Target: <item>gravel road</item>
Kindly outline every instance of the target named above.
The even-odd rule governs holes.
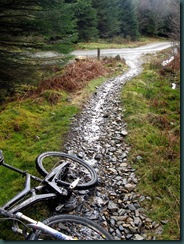
[[[100,54],[101,52],[101,56],[109,56],[113,57],[117,55],[119,55],[122,57],[124,57],[128,55],[141,55],[149,53],[154,53],[170,47],[173,44],[170,42],[157,42],[159,43],[154,43],[145,45],[140,47],[135,48],[131,48],[113,49],[101,49]],[[77,50],[71,53],[72,54],[76,56],[82,56],[93,57],[97,56],[97,50]]]

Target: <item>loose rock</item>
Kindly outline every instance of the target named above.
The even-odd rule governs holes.
[[[160,234],[162,230],[160,225],[158,226],[151,220],[144,215],[144,209],[141,208],[141,201],[148,200],[148,196],[139,196],[136,192],[136,187],[138,183],[138,179],[136,176],[136,172],[128,162],[128,154],[131,149],[126,143],[126,137],[129,133],[126,129],[126,124],[123,120],[123,115],[124,111],[121,106],[121,102],[119,94],[120,90],[127,81],[137,75],[141,70],[139,58],[134,59],[132,62],[134,68],[119,77],[107,80],[102,86],[96,88],[96,92],[86,104],[80,116],[74,118],[71,126],[71,130],[64,146],[67,153],[76,155],[84,160],[96,170],[99,180],[98,186],[94,190],[76,192],[74,193],[80,200],[76,209],[69,213],[88,217],[99,223],[103,223],[112,235],[115,240],[150,240],[153,238],[146,235],[147,227],[155,231],[154,234]],[[136,163],[143,157],[137,156]]]

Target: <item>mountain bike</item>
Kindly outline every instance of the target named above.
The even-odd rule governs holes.
[[[113,240],[110,234],[98,224],[91,220],[77,215],[62,214],[58,214],[46,219],[41,222],[33,219],[23,214],[22,210],[35,204],[37,202],[54,200],[60,207],[60,203],[64,198],[68,199],[74,190],[86,190],[95,187],[98,181],[97,175],[94,169],[84,161],[74,155],[70,155],[62,152],[45,152],[39,155],[36,159],[36,166],[41,175],[45,177],[43,179],[15,167],[6,163],[5,162],[2,151],[0,149],[0,165],[5,167],[18,173],[25,177],[25,184],[24,189],[6,203],[0,208],[0,215],[3,216],[0,220],[10,219],[13,223],[12,230],[16,233],[23,235],[24,239],[29,240],[109,240]],[[31,187],[32,180],[38,183],[35,187]]]

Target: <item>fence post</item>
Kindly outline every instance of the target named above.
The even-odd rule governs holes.
[[[100,60],[100,48],[98,48],[97,51],[97,59]]]

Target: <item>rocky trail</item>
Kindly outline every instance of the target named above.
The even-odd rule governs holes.
[[[142,56],[147,53],[153,53],[159,51],[168,47],[169,43],[156,43],[158,44],[146,45],[145,47],[128,50],[121,50],[121,53],[117,53],[126,60],[129,70],[123,74],[115,78],[107,80],[101,86],[96,88],[96,91],[91,98],[86,104],[80,115],[74,118],[70,132],[64,148],[67,153],[76,155],[81,158],[94,167],[97,172],[99,180],[99,184],[95,189],[88,191],[80,191],[75,193],[75,197],[70,199],[66,206],[65,210],[72,214],[85,216],[99,223],[111,233],[115,240],[153,240],[161,233],[163,229],[161,224],[155,222],[146,216],[145,209],[140,206],[142,202],[151,200],[149,196],[142,196],[137,192],[136,187],[141,179],[136,176],[136,172],[132,165],[128,163],[127,159],[130,148],[126,143],[126,137],[128,133],[126,124],[123,118],[123,108],[120,99],[120,92],[127,81],[131,79],[142,71]],[[76,55],[84,55],[84,53],[76,53]],[[110,53],[114,55],[114,51]],[[151,231],[151,235],[147,233]]]

